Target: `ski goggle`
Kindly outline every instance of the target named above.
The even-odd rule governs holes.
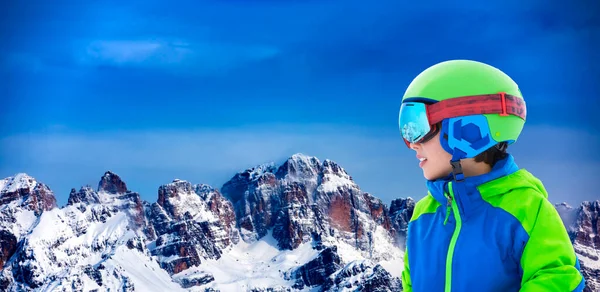
[[[399,124],[402,136],[407,144],[423,142],[423,140],[429,140],[428,134],[433,132],[432,129],[433,125],[430,124],[427,112],[427,104],[420,102],[404,102],[400,109]]]
[[[424,103],[421,98],[408,98],[402,103],[399,114],[399,125],[403,139],[409,148],[410,144],[423,143],[427,141],[437,134],[438,128],[436,125],[443,120],[448,118],[480,114],[498,114],[502,116],[515,115],[525,120],[526,116],[526,108],[524,100],[518,97],[501,92],[496,94],[466,96],[448,99],[430,104]]]

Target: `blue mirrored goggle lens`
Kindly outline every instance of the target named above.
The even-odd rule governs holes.
[[[399,116],[399,125],[403,138],[410,143],[416,143],[426,135],[431,129],[428,121],[425,104],[414,102],[407,102],[402,104]]]

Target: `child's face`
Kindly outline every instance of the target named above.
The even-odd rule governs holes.
[[[423,169],[424,177],[428,180],[434,180],[446,176],[453,171],[450,162],[452,156],[444,150],[440,143],[439,138],[440,133],[439,133],[425,143],[420,143],[410,144],[411,149],[415,150],[417,155],[417,159],[422,158],[426,158],[418,165]]]

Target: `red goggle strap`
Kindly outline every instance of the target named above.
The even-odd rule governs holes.
[[[441,121],[446,118],[479,114],[499,114],[502,116],[514,115],[526,120],[526,108],[524,100],[515,96],[501,92],[496,94],[468,96],[444,100],[427,106],[428,117],[431,125],[441,122]]]

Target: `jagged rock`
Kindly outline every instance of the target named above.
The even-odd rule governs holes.
[[[0,230],[0,268],[3,268],[5,264],[12,255],[16,252],[17,248],[17,239],[12,233],[5,230]]]
[[[88,184],[87,186],[81,187],[79,191],[74,188],[72,188],[69,196],[67,205],[73,205],[80,202],[83,208],[82,212],[85,211],[85,205],[94,204],[100,204],[100,199],[98,196],[97,192],[92,189]]]
[[[190,288],[196,286],[200,286],[211,282],[214,281],[214,277],[211,275],[207,274],[205,275],[200,276],[202,277],[187,278],[183,278],[181,282],[181,286],[184,288]]]
[[[269,164],[249,169],[241,173],[236,174],[233,178],[223,185],[221,189],[222,194],[232,202],[237,220],[237,226],[240,230],[242,239],[248,242],[252,242],[266,235],[268,229],[273,226],[275,217],[281,205],[279,193],[279,187],[275,175],[272,173],[276,170],[274,165]]]
[[[44,184],[37,181],[25,173],[19,173],[14,176],[0,180],[0,271],[2,271],[7,262],[17,251],[19,241],[35,226],[37,219],[43,212],[51,210],[57,207],[56,200],[52,191]],[[0,283],[3,283],[0,278]]]
[[[151,262],[146,249],[147,237],[145,233],[147,221],[145,207],[138,194],[127,190],[116,174],[111,174],[101,179],[98,193],[88,186],[82,187],[79,192],[72,191],[67,205],[60,209],[50,204],[36,212],[29,203],[25,204],[32,196],[19,200],[12,199],[1,205],[0,224],[18,232],[13,240],[6,228],[0,231],[0,240],[4,240],[2,247],[7,249],[16,241],[17,249],[7,263],[3,263],[3,268],[0,274],[0,291],[28,291],[52,285],[56,291],[77,291],[84,290],[85,278],[90,278],[95,285],[109,289],[121,289],[133,291],[135,284],[123,274],[123,270],[114,268],[121,257],[113,258],[116,253],[123,254],[123,250],[132,250],[131,253],[139,253],[134,257],[147,256],[147,263]],[[43,185],[32,179],[20,180],[27,182],[26,187],[15,188],[14,184],[6,184],[6,178],[2,184],[1,194],[10,193],[16,188],[20,194],[35,194],[37,189],[43,189]],[[45,192],[36,192],[42,196],[53,195],[48,188]],[[111,262],[111,271],[105,271],[105,262]],[[110,187],[109,182],[122,187]],[[23,190],[28,187],[34,192]],[[114,190],[124,192],[115,194]]]
[[[47,211],[57,207],[56,200],[54,195],[47,185],[38,182],[33,178],[24,173],[20,173],[12,177],[6,178],[0,181],[0,206],[5,205],[9,205],[13,203],[25,210],[33,211],[36,216],[39,216],[43,211]]]
[[[389,214],[394,230],[396,230],[396,241],[397,245],[404,249],[405,245],[406,237],[408,226],[414,210],[415,205],[415,201],[410,197],[408,198],[401,198],[392,200],[391,205],[389,210]]]
[[[390,258],[399,257],[395,252],[393,240],[378,243],[377,240],[394,238],[395,234],[387,208],[383,202],[368,193],[363,192],[343,168],[331,160],[325,160],[321,163],[317,158],[295,153],[278,168],[271,163],[252,168],[237,174],[228,182],[223,185],[222,193],[233,202],[242,238],[249,243],[263,237],[269,229],[273,228],[273,236],[277,239],[279,249],[295,249],[302,243],[310,242],[312,238],[311,234],[317,233],[333,240],[340,240],[361,250],[365,256],[377,258]]]
[[[586,285],[584,292],[600,291],[600,269],[596,268],[600,266],[600,200],[591,202],[587,201],[583,202],[578,208],[574,208],[565,203],[555,205],[556,208],[563,221],[571,239],[580,262],[583,274],[586,280]]]
[[[401,291],[402,287],[400,279],[396,277],[392,277],[382,266],[378,264],[374,266],[370,261],[354,261],[347,265],[330,277],[327,280],[322,287],[321,291],[338,291],[344,289],[352,291],[374,291],[378,292],[391,291]]]
[[[329,247],[322,250],[317,257],[304,265],[294,270],[291,274],[287,275],[287,279],[292,279],[296,281],[292,288],[297,289],[302,289],[306,286],[315,286],[323,284],[329,276],[339,270],[342,266],[342,261],[337,252],[337,246]]]
[[[126,184],[122,181],[120,177],[111,171],[107,171],[101,179],[98,186],[98,192],[103,191],[107,193],[112,194],[126,193],[128,190]]]
[[[171,183],[159,187],[158,202],[154,204],[149,212],[157,234],[157,238],[151,251],[152,256],[157,256],[160,265],[172,275],[180,273],[192,267],[200,266],[203,259],[219,259],[222,254],[222,250],[238,242],[239,234],[235,226],[235,217],[232,204],[221,195],[218,190],[203,184],[195,185],[183,180],[176,179]],[[182,287],[187,287],[205,284],[213,280],[212,275],[200,278],[191,278],[181,277],[179,281]]]

